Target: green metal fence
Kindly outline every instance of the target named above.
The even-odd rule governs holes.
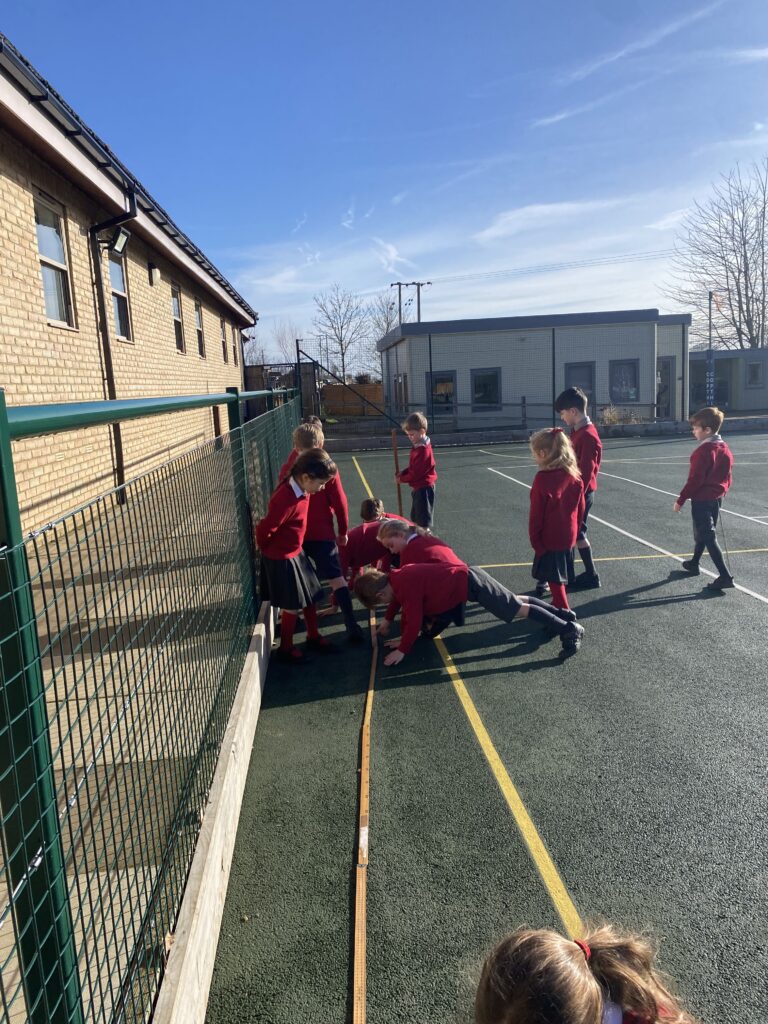
[[[0,391],[0,473],[2,480],[0,575],[0,996],[3,1022],[136,1022],[150,1019],[173,933],[212,778],[258,608],[250,520],[262,514],[299,417],[298,398],[266,396],[271,409],[241,426],[241,393],[222,395],[7,409]],[[227,404],[231,431],[100,497],[31,535],[22,536],[12,463],[12,438],[215,404]]]

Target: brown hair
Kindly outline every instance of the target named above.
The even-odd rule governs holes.
[[[353,586],[355,595],[366,608],[371,609],[382,601],[381,593],[388,584],[388,575],[375,569],[368,569],[357,577]]]
[[[428,421],[425,415],[421,412],[416,412],[411,414],[405,419],[401,425],[404,431],[408,431],[427,430],[428,426]]]
[[[290,475],[295,478],[301,475],[307,475],[312,479],[329,480],[336,476],[338,471],[336,465],[324,449],[314,448],[300,454],[291,468]]]
[[[377,540],[381,541],[392,536],[398,536],[406,537],[413,534],[421,536],[430,536],[431,534],[426,530],[412,523],[397,519],[384,519],[377,533]]]
[[[321,426],[314,424],[306,423],[302,423],[295,428],[292,434],[292,439],[294,448],[300,451],[305,451],[312,448],[318,448],[322,449],[324,444],[324,435]]]
[[[584,391],[578,387],[569,387],[560,393],[556,398],[554,407],[557,412],[573,408],[577,409],[583,414],[587,411],[588,397]]]
[[[317,426],[322,430],[323,425],[320,417],[315,415],[307,415],[300,421],[304,424]]]
[[[382,500],[374,498],[367,498],[362,501],[360,508],[360,517],[365,522],[372,522],[380,518],[384,512],[384,504]]]
[[[655,968],[653,949],[645,939],[636,935],[620,933],[609,924],[587,926],[582,941],[588,947],[589,955],[575,942],[553,931],[521,928],[502,940],[485,961],[475,1000],[475,1024],[600,1024],[605,1000],[614,1001],[624,1012],[632,1011],[646,1024],[696,1024],[684,1011]]]
[[[694,413],[690,418],[689,422],[693,425],[697,425],[705,428],[709,428],[715,433],[719,432],[725,419],[725,415],[718,407],[706,407]]]
[[[569,438],[561,428],[556,427],[541,430],[533,434],[530,439],[530,446],[532,453],[537,451],[545,453],[546,457],[541,467],[548,470],[562,468],[576,478],[581,478],[573,447]]]

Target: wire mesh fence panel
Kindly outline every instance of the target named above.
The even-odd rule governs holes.
[[[257,517],[265,507],[299,415],[295,400],[268,412],[243,427],[183,455],[29,536],[21,547],[0,550],[0,604],[2,691],[0,734],[0,800],[2,804],[2,857],[0,877],[0,1005],[3,1022],[132,1022],[149,1020],[162,975],[223,737],[244,662],[257,608],[245,495]],[[26,601],[31,609],[27,639],[17,609]],[[12,558],[24,559],[24,573],[8,571]],[[71,962],[59,954],[63,946],[72,951]],[[31,700],[30,680],[40,683]],[[57,883],[64,900],[54,900]],[[52,826],[41,834],[40,820]]]

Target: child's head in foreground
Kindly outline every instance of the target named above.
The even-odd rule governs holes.
[[[425,415],[421,412],[416,412],[409,415],[402,424],[402,428],[409,438],[412,443],[421,439],[426,436],[428,425],[428,421]]]
[[[411,537],[415,535],[424,536],[429,536],[428,531],[411,523],[400,520],[391,520],[383,519],[377,534],[378,541],[393,554],[399,554],[405,547]]]
[[[698,426],[705,435],[719,433],[725,418],[724,414],[718,407],[706,407],[697,411],[690,417],[689,421],[695,433]]]
[[[588,405],[588,396],[580,387],[569,387],[560,393],[555,402],[555,410],[559,413],[562,420],[569,426],[574,426],[585,417]]]
[[[364,523],[373,522],[382,518],[385,510],[383,500],[375,498],[367,498],[362,501],[360,509],[360,516]]]
[[[354,592],[359,601],[368,609],[372,609],[378,604],[389,602],[389,583],[387,574],[375,569],[368,569],[357,577],[353,586]]]
[[[291,468],[290,474],[304,491],[311,494],[316,493],[323,489],[328,482],[337,475],[337,467],[326,451],[318,448],[313,448],[300,454]]]
[[[569,438],[560,427],[542,429],[534,433],[530,439],[530,447],[536,461],[541,468],[546,470],[563,469],[573,476],[581,477],[573,447]]]
[[[485,961],[475,1000],[475,1024],[622,1024],[623,1013],[635,1024],[694,1024],[693,1019],[684,1012],[654,967],[654,951],[642,937],[617,932],[610,924],[586,928],[583,938],[577,941],[568,939],[553,931],[521,928],[502,940]]]
[[[324,444],[324,433],[320,424],[308,423],[304,422],[294,429],[292,436],[293,445],[295,450],[301,452],[316,448],[322,449]]]
[[[322,421],[320,417],[315,415],[306,415],[302,420],[303,424],[313,425],[318,427],[322,430]]]

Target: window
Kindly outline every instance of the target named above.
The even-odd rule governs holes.
[[[205,358],[205,349],[203,323],[203,312],[201,303],[195,299],[194,309],[195,313],[195,325],[197,340],[197,346],[200,357]]]
[[[171,287],[172,299],[172,312],[174,324],[176,345],[178,351],[182,352],[186,352],[185,345],[182,315],[181,294],[180,288],[176,285],[172,283]]]
[[[37,238],[46,313],[49,319],[70,326],[75,326],[72,306],[63,209],[36,197],[34,204]]]
[[[472,411],[497,411],[501,409],[501,371],[498,367],[489,369],[471,369]]]
[[[746,387],[751,388],[760,388],[764,387],[764,362],[761,361],[757,362],[748,362],[746,365]]]
[[[234,324],[232,327],[232,345],[234,366],[238,366],[238,352],[240,339],[239,332]]]
[[[117,337],[126,340],[131,340],[131,330],[124,257],[113,252],[109,252],[109,271],[112,294],[113,309],[115,329]]]
[[[452,370],[445,371],[433,371],[431,378],[432,383],[431,390],[431,409],[435,415],[455,413],[456,379],[456,372]],[[430,375],[428,371],[426,377],[428,394],[430,391]]]
[[[609,391],[611,402],[618,403],[639,402],[639,360],[634,360],[609,361]]]
[[[228,350],[226,330],[226,322],[222,317],[220,320],[220,329],[223,359],[224,363],[228,363]]]

